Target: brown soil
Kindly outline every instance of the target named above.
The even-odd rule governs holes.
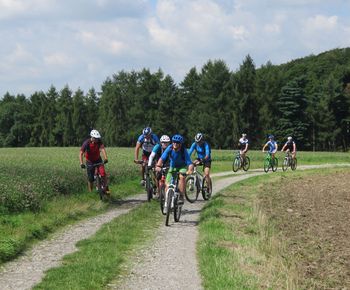
[[[299,278],[298,284],[301,289],[350,289],[350,171],[345,171],[322,175],[309,175],[299,179],[289,180],[283,183],[283,187],[277,194],[264,196],[262,204],[264,209],[268,214],[271,220],[275,222],[287,244],[288,254],[296,260],[298,266]]]

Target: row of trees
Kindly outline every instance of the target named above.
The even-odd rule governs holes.
[[[350,123],[350,48],[333,50],[317,56],[311,56],[293,61],[283,65],[276,66],[268,63],[257,70],[253,60],[249,55],[245,58],[237,71],[231,72],[223,60],[208,61],[199,71],[195,68],[191,69],[180,84],[176,84],[171,76],[163,74],[162,70],[152,73],[147,69],[129,72],[121,71],[105,80],[98,94],[93,88],[85,94],[79,89],[73,93],[67,86],[58,92],[53,86],[46,92],[36,92],[28,98],[23,95],[13,96],[7,93],[0,102],[0,146],[76,146],[81,144],[91,128],[98,128],[103,135],[104,142],[110,146],[133,146],[143,127],[150,126],[158,135],[180,133],[185,136],[189,144],[198,131],[203,132],[214,148],[230,148],[234,147],[242,132],[247,132],[253,147],[260,148],[265,141],[267,134],[274,134],[281,143],[289,135],[294,137],[300,149],[309,150],[348,150]]]

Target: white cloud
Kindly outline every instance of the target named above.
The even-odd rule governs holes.
[[[314,31],[318,30],[323,31],[327,31],[334,30],[337,26],[338,21],[338,17],[336,16],[332,16],[328,17],[323,15],[316,15],[316,16],[308,18],[306,21],[305,25],[307,30]]]
[[[68,66],[72,65],[74,60],[72,58],[61,52],[56,52],[48,55],[44,56],[44,63],[49,66]]]

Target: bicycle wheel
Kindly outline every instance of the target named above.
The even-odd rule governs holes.
[[[165,194],[165,184],[162,184],[160,188],[159,189],[159,196],[160,208],[163,215],[167,214],[165,213],[167,212],[164,212]]]
[[[270,160],[267,158],[265,158],[264,161],[264,171],[267,173],[269,171],[270,167]]]
[[[243,161],[243,169],[244,171],[248,171],[248,170],[250,167],[250,159],[247,155],[245,158],[245,161]]]
[[[174,222],[179,222],[181,215],[182,209],[182,205],[178,205],[178,201],[179,197],[177,195],[174,199]]]
[[[166,218],[165,225],[168,226],[169,226],[169,219],[172,208],[171,210],[171,202],[173,198],[174,194],[174,190],[171,188],[169,188],[167,193],[166,210]]]
[[[278,165],[278,161],[277,157],[275,157],[272,163],[272,171],[275,172],[277,171]]]
[[[146,176],[146,184],[147,200],[150,201],[152,199],[153,195],[153,185],[151,179],[150,173],[147,173]]]
[[[282,170],[285,171],[287,170],[289,165],[289,161],[287,157],[285,157],[282,164]]]
[[[195,180],[194,176],[187,176],[186,179],[186,183],[185,196],[188,202],[189,201],[191,203],[195,202],[198,198],[198,194],[197,187],[195,184]]]
[[[211,196],[212,192],[212,182],[210,178],[210,186],[208,183],[206,178],[203,178],[202,185],[202,196],[204,200],[208,200]]]
[[[293,171],[296,170],[297,166],[297,158],[293,158],[295,159],[292,159],[291,164],[291,168]]]
[[[233,164],[233,171],[235,172],[239,171],[238,170],[241,166],[241,158],[238,156],[234,159]]]

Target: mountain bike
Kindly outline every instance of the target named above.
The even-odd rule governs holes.
[[[101,175],[100,170],[99,171],[100,166],[106,164],[103,162],[98,162],[100,163],[90,164],[86,164],[86,166],[91,168],[92,166],[94,169],[94,179],[96,186],[96,188],[99,194],[100,198],[100,200],[104,201],[105,200],[109,200],[110,196],[107,192],[107,185],[108,187],[107,177],[103,178]]]
[[[237,153],[233,161],[232,168],[234,172],[236,172],[240,169],[242,168],[245,172],[246,171],[249,169],[250,165],[250,158],[247,156],[243,159],[240,153],[240,151],[237,151]]]
[[[170,167],[162,167],[161,172],[161,178],[159,181],[159,199],[161,211],[164,216],[167,213],[164,211],[165,197],[165,183],[167,172],[169,168]]]
[[[289,151],[287,152],[282,164],[282,170],[285,171],[290,167],[293,171],[296,169],[297,165],[297,158],[294,158],[293,160],[292,156]]]
[[[169,227],[169,223],[170,213],[173,212],[174,218],[174,222],[178,222],[180,219],[182,209],[182,205],[177,203],[179,202],[178,201],[180,196],[179,188],[178,190],[179,176],[181,174],[185,176],[187,175],[182,173],[178,172],[171,178],[171,182],[168,189],[165,194],[165,198],[164,209],[166,216],[165,225]]]
[[[278,165],[278,159],[275,155],[275,157],[273,160],[270,152],[267,152],[267,153],[264,159],[264,171],[267,173],[269,171],[270,167],[274,173],[277,169]]]
[[[191,203],[195,202],[198,198],[199,192],[201,192],[204,200],[208,200],[211,196],[212,192],[212,182],[209,176],[209,180],[210,184],[209,185],[207,180],[200,171],[197,170],[197,166],[201,165],[202,164],[197,164],[199,165],[194,166],[194,170],[192,175],[187,176],[186,181],[186,187],[185,196],[187,200]]]
[[[152,196],[156,193],[157,187],[157,179],[153,168],[151,167],[145,166],[145,178],[146,184],[145,188],[147,193],[147,200],[149,201],[154,197]]]

